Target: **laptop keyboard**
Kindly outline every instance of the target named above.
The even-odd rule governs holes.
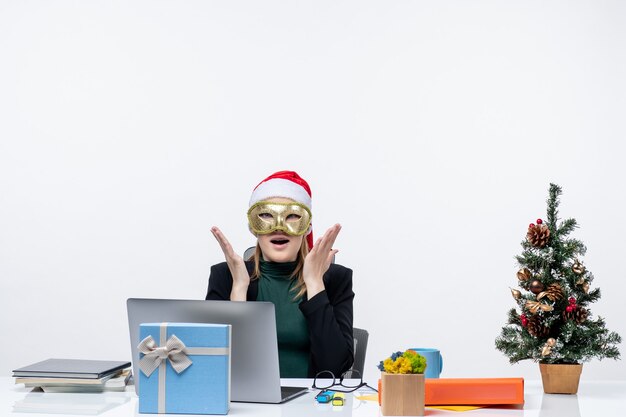
[[[301,387],[281,386],[281,399],[285,399],[295,394],[301,393],[303,394],[307,392],[308,392],[308,388]]]

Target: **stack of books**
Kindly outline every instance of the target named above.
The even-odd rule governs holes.
[[[114,391],[124,391],[131,375],[130,362],[118,361],[87,360],[75,359],[60,359],[52,358],[37,363],[13,370],[13,376],[16,384],[23,384],[27,387],[40,388],[46,392],[91,392]]]

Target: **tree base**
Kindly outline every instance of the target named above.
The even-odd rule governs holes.
[[[553,394],[576,394],[578,389],[580,377],[582,370],[582,364],[546,364],[540,363],[539,365],[542,378],[544,393]]]

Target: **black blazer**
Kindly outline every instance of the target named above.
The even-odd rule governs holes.
[[[310,344],[309,377],[314,377],[317,372],[327,370],[331,371],[338,377],[352,366],[354,358],[353,323],[353,305],[354,293],[352,289],[352,270],[337,264],[331,264],[328,270],[323,277],[325,290],[308,300],[305,295],[299,306],[308,324]],[[222,262],[211,267],[208,289],[206,300],[229,300],[233,281],[226,262]],[[247,301],[256,301],[258,293],[258,279],[250,282],[247,293]],[[254,266],[253,261],[247,261],[246,266],[250,274]]]

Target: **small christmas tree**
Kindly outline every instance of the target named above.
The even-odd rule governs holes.
[[[518,283],[521,290],[510,289],[519,308],[512,308],[508,314],[508,322],[495,341],[496,348],[504,353],[513,364],[528,358],[543,363],[566,364],[582,363],[593,358],[606,358],[619,359],[620,354],[616,346],[622,339],[617,333],[608,331],[605,327],[605,321],[600,317],[594,320],[588,306],[600,298],[600,289],[591,287],[594,277],[584,266],[578,258],[586,253],[586,246],[579,240],[567,237],[577,226],[576,219],[568,219],[558,223],[558,208],[561,189],[558,185],[550,184],[546,222],[541,219],[529,225],[526,238],[522,243],[523,252],[515,258],[521,269],[517,272]]]

